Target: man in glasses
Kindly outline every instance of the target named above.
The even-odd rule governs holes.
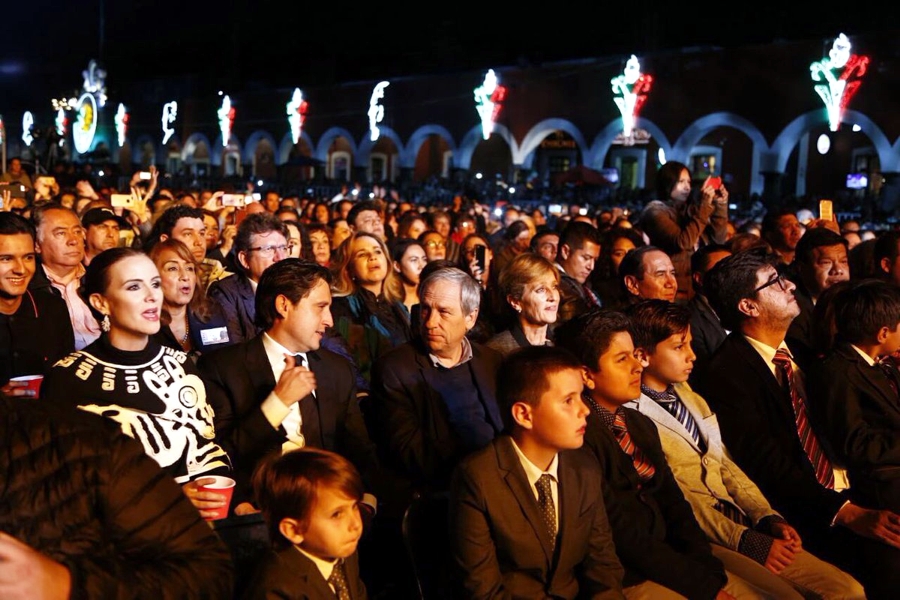
[[[209,297],[221,304],[227,319],[228,332],[233,342],[242,342],[250,339],[262,332],[255,323],[255,296],[258,282],[266,268],[288,257],[290,253],[288,239],[289,233],[284,222],[274,215],[266,212],[258,212],[247,216],[238,227],[233,244],[235,263],[239,268],[239,272],[233,276],[216,281],[211,284],[208,291]]]
[[[803,541],[803,548],[850,573],[865,585],[883,574],[900,572],[900,516],[885,510],[873,510],[857,505],[848,493],[845,472],[833,464],[831,451],[806,407],[822,401],[809,396],[804,372],[784,341],[789,326],[801,311],[794,294],[796,286],[776,270],[777,259],[756,248],[725,257],[706,273],[704,284],[710,303],[730,334],[713,354],[699,391],[717,415],[723,442],[740,468],[757,484],[774,509],[796,528]],[[877,552],[866,551],[874,545],[879,548]]]

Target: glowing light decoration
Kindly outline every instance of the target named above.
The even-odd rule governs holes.
[[[3,119],[2,115],[0,115],[0,145],[4,144],[5,138],[5,123]]]
[[[92,93],[84,93],[79,99],[77,105],[77,114],[75,122],[72,129],[73,140],[76,151],[83,154],[89,151],[94,140],[97,126],[97,102]]]
[[[66,134],[68,122],[65,112],[61,107],[57,112],[54,123],[57,136],[63,139]]]
[[[91,60],[86,70],[82,73],[84,81],[83,84],[83,92],[95,95],[96,101],[100,107],[104,107],[107,101],[106,90],[106,82],[107,72],[99,66],[95,60]]]
[[[32,133],[32,129],[34,125],[34,119],[33,115],[30,111],[26,111],[23,115],[22,124],[23,131],[22,135],[22,139],[26,146],[26,147],[30,147],[34,140]]]
[[[843,115],[851,100],[858,90],[863,76],[865,75],[870,61],[869,57],[851,54],[851,45],[849,39],[842,33],[834,41],[828,57],[814,63],[810,65],[811,76],[814,82],[822,82],[813,86],[815,90],[823,101],[825,105],[831,131],[838,131]]]
[[[217,113],[219,122],[219,126],[222,138],[223,147],[227,147],[228,143],[230,139],[236,112],[228,95],[224,95],[222,104]]]
[[[308,108],[308,102],[304,100],[302,92],[299,88],[295,88],[291,100],[286,105],[287,114],[292,136],[293,143],[297,144],[300,139],[303,125],[304,125]]]
[[[162,127],[163,137],[162,144],[165,145],[175,132],[174,127],[170,127],[175,122],[177,115],[178,105],[176,101],[172,101],[165,104],[162,111]]]
[[[130,116],[125,107],[122,103],[119,103],[115,118],[115,126],[117,134],[117,139],[119,147],[124,146],[126,139],[126,135]]]
[[[483,139],[487,141],[492,133],[507,93],[507,88],[499,83],[499,79],[492,68],[486,74],[482,85],[474,89],[474,93],[476,104],[476,110],[482,122]]]
[[[831,145],[831,141],[827,134],[822,133],[817,139],[816,147],[820,155],[824,155],[828,153],[830,149]]]
[[[614,100],[622,115],[623,127],[623,134],[626,145],[632,145],[634,141],[633,132],[639,113],[645,103],[653,81],[652,76],[642,73],[639,61],[635,55],[631,55],[627,62],[623,73],[611,79],[612,90],[616,96]]]
[[[377,141],[380,135],[380,130],[377,124],[383,121],[385,111],[384,106],[377,102],[384,97],[384,89],[389,86],[389,81],[382,81],[376,85],[371,96],[369,106],[368,112],[370,131],[370,141]]]

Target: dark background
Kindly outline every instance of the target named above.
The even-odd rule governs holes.
[[[400,4],[396,2],[276,2],[269,0],[10,0],[0,12],[3,22],[0,57],[0,113],[43,109],[39,104],[55,97],[74,95],[82,83],[81,73],[91,59],[98,59],[108,72],[107,86],[110,97],[133,83],[190,79],[191,89],[200,93],[225,88],[232,90],[272,87],[306,87],[434,73],[528,65],[582,58],[638,54],[713,45],[722,46],[777,42],[786,39],[822,39],[824,56],[837,33],[853,35],[896,26],[900,8],[856,13],[852,4],[828,11],[822,4],[810,11],[788,1],[761,3],[668,3],[658,8],[653,2],[505,2]]]

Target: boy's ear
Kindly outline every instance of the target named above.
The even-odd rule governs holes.
[[[882,326],[877,333],[876,340],[878,344],[884,344],[891,332],[892,332],[890,328],[886,326]]]
[[[279,522],[279,532],[290,542],[295,545],[301,544],[304,539],[304,529],[301,523],[297,519],[286,517]]]
[[[533,414],[532,407],[527,403],[519,401],[514,403],[511,408],[511,412],[513,420],[516,424],[524,429],[529,430],[533,429]]]
[[[648,368],[649,364],[650,353],[643,348],[639,347],[635,349],[634,354],[635,358],[640,361],[643,368]]]
[[[588,371],[586,367],[582,367],[582,380],[585,387],[589,389],[594,389],[595,384]]]

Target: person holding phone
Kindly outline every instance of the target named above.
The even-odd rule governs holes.
[[[495,333],[506,328],[511,321],[505,309],[505,301],[500,297],[498,281],[498,272],[494,264],[494,254],[487,237],[477,233],[473,233],[465,237],[460,245],[459,268],[474,278],[479,284],[482,291],[480,306],[476,323],[468,335],[469,339],[485,344]]]
[[[690,257],[696,249],[710,243],[723,243],[727,242],[728,202],[728,191],[719,177],[707,179],[696,195],[692,197],[692,175],[687,166],[679,162],[669,161],[660,168],[656,176],[656,191],[659,198],[647,204],[638,219],[637,226],[647,235],[650,244],[658,247],[669,255],[675,268],[678,282],[678,294],[676,301],[687,302],[693,294],[690,278]]]

